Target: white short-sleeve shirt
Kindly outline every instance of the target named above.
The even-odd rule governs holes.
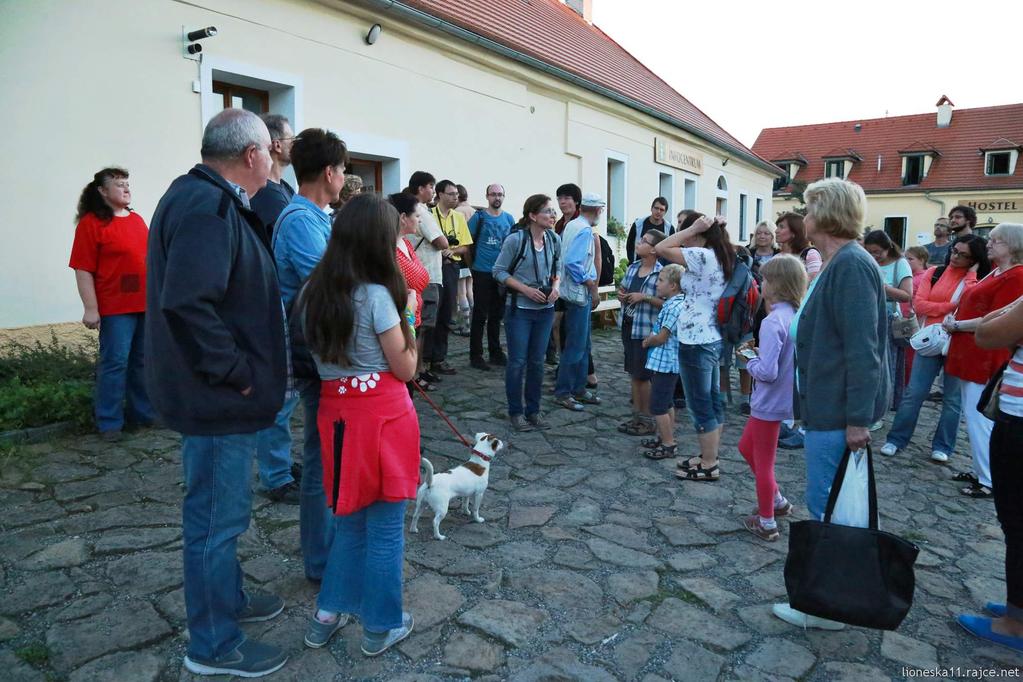
[[[686,269],[681,278],[681,288],[685,295],[683,307],[677,323],[677,336],[680,343],[691,345],[707,344],[722,340],[717,324],[717,307],[726,285],[723,271],[713,251],[707,248],[694,247],[682,249]]]

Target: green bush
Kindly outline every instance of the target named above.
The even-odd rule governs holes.
[[[91,426],[96,347],[95,342],[85,347],[68,347],[60,344],[54,334],[47,344],[38,341],[31,345],[9,341],[0,348],[0,431],[28,428],[69,420],[84,428]]]

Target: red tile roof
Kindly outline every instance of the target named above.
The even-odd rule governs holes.
[[[617,93],[692,127],[693,132],[712,143],[729,147],[753,162],[769,168],[770,164],[732,136],[597,27],[586,22],[574,11],[557,0],[402,0],[402,4],[452,24]]]
[[[863,160],[853,165],[848,179],[859,184],[868,192],[903,191],[901,151],[938,151],[928,175],[915,189],[928,190],[1023,188],[1023,162],[1018,163],[1013,176],[985,177],[985,164],[981,149],[1010,148],[1017,144],[1012,140],[1023,140],[1023,103],[1001,106],[954,110],[950,127],[938,128],[936,113],[766,129],[762,130],[752,149],[764,158],[781,161],[802,153],[810,164],[798,171],[797,179],[809,182],[819,179],[824,175],[824,159],[838,149],[853,149]],[[881,158],[881,171],[877,170],[879,154]],[[858,133],[853,127],[860,124]]]

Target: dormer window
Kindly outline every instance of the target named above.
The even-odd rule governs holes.
[[[995,151],[986,153],[985,166],[985,174],[991,176],[1012,175],[1011,167],[1014,166],[1012,157],[1014,153],[1011,151]]]
[[[791,182],[791,164],[785,163],[778,163],[777,165],[785,172],[784,176],[775,178],[773,187],[773,191],[778,192],[784,190]]]
[[[920,184],[923,179],[924,155],[904,156],[904,167],[902,181],[903,186]]]
[[[1023,147],[1019,143],[1003,137],[996,140],[989,145],[980,149],[980,153],[984,153],[984,168],[986,176],[1009,176],[1014,175],[1019,155]]]
[[[825,178],[832,178],[845,179],[845,160],[832,160],[826,162],[825,169]]]

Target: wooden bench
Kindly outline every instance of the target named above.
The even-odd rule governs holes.
[[[600,301],[592,313],[597,316],[597,325],[602,328],[606,325],[617,325],[617,316],[621,306],[620,302],[617,298],[617,287],[613,285],[598,287],[598,296]]]

